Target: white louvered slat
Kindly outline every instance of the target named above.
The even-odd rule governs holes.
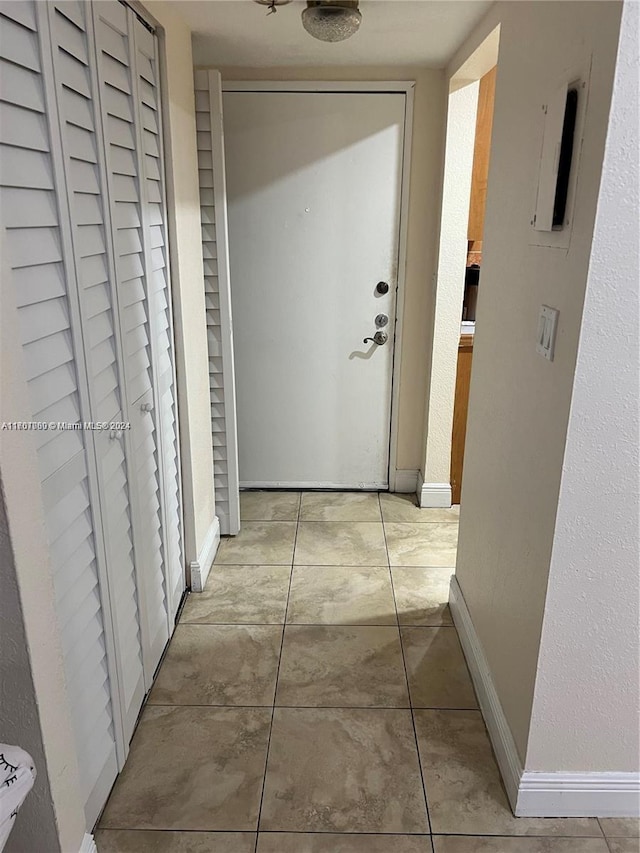
[[[33,23],[26,24],[24,15],[22,15],[20,7],[26,7],[32,4],[25,3],[2,4],[0,11],[2,18],[2,37],[0,41],[0,58],[20,67],[29,69],[39,74],[41,72],[38,37]]]
[[[78,374],[69,295],[74,286],[74,273],[65,252],[65,223],[59,219],[52,138],[58,132],[50,115],[48,126],[44,112],[47,101],[48,71],[41,67],[37,19],[33,2],[3,3],[0,12],[0,63],[2,126],[0,205],[12,267],[33,420],[82,421],[81,382]],[[36,442],[51,563],[74,731],[86,731],[82,742],[77,738],[78,755],[90,758],[79,762],[81,787],[87,798],[87,821],[97,816],[90,801],[103,801],[117,772],[114,714],[110,694],[109,666],[98,571],[98,549],[90,500],[90,475],[87,460],[87,436],[84,432],[53,430],[36,434]],[[82,648],[82,684],[76,680],[74,651]],[[48,56],[49,45],[45,26],[41,51]],[[99,713],[94,708],[98,694],[102,696]]]
[[[216,497],[216,512],[220,519],[221,533],[234,535],[239,529],[239,501],[233,353],[231,343],[231,316],[228,267],[226,211],[221,125],[221,96],[219,75],[214,72],[198,71],[195,75],[195,89],[202,246],[209,360],[210,394],[212,413],[212,439],[214,459],[214,478]]]
[[[1,202],[5,205],[13,223],[15,228],[53,226],[57,225],[57,211],[55,207],[55,200],[52,193],[44,190],[25,188],[18,189],[11,187],[6,187],[3,191]]]
[[[4,146],[3,155],[0,161],[0,184],[4,187],[20,187],[18,188],[53,190],[53,181],[50,161],[45,153],[22,148]]]
[[[2,102],[0,106],[0,142],[22,148],[44,151],[48,150],[48,137],[45,116],[39,112],[25,110],[20,106]]]

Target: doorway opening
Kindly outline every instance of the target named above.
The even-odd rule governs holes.
[[[481,289],[484,221],[488,182],[492,123],[497,69],[500,27],[497,27],[450,79],[437,279],[430,390],[425,442],[425,463],[420,503],[422,507],[458,505],[461,501],[464,453],[478,298]]]

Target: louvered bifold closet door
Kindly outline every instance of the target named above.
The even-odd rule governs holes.
[[[169,607],[166,594],[162,514],[162,489],[152,363],[151,334],[149,318],[149,272],[143,246],[143,212],[138,133],[136,125],[136,78],[134,66],[135,53],[133,27],[135,19],[132,13],[118,2],[101,2],[94,5],[94,21],[101,108],[105,145],[107,180],[112,236],[115,254],[115,275],[124,358],[124,389],[131,428],[130,441],[131,492],[135,509],[134,539],[139,582],[144,588],[141,605],[145,678],[149,687],[170,633]]]
[[[59,132],[52,100],[49,40],[32,2],[20,1],[0,4],[0,216],[5,233],[16,296],[33,421],[78,423],[90,419],[87,378],[83,365],[75,268],[71,251],[72,236],[64,188],[64,164],[57,143]],[[108,624],[111,617],[108,599],[100,590],[105,578],[99,519],[96,515],[97,473],[93,464],[92,434],[81,430],[38,430],[36,438],[43,501],[67,684],[88,826],[93,825],[117,774],[116,746],[119,710],[110,699],[117,678]],[[100,212],[93,179],[88,182],[91,191],[76,200],[88,229],[100,224]],[[77,139],[75,151],[79,171],[92,169],[93,150],[90,129],[84,145]],[[85,65],[70,53],[62,57],[63,63],[77,70],[76,79],[84,77]],[[75,83],[84,87],[80,112],[90,126],[86,83]],[[75,45],[84,38],[80,29],[69,20]],[[100,236],[95,234],[86,242],[99,252]],[[100,312],[96,306],[95,323],[99,323]],[[91,255],[87,255],[86,266],[92,266]]]
[[[154,385],[158,412],[159,444],[162,461],[163,487],[163,514],[165,577],[169,613],[172,620],[176,615],[184,589],[179,453],[173,335],[167,250],[166,207],[163,180],[163,153],[159,87],[160,79],[157,38],[135,17],[133,27],[135,47],[136,97],[138,116],[138,173],[141,177],[142,207],[142,237],[148,281],[149,312],[154,370]]]
[[[222,122],[222,95],[220,74],[216,71],[197,70],[195,74],[195,91],[202,241],[209,365],[209,374],[216,509],[222,534],[238,534],[240,527],[238,455],[237,444],[235,388],[229,266],[225,174]]]
[[[108,222],[102,148],[102,131],[98,105],[89,4],[73,0],[46,3],[49,19],[56,98],[58,107],[60,136],[71,222],[72,250],[76,273],[81,325],[88,382],[91,419],[103,423],[123,423],[127,404],[122,395],[122,371],[113,275],[113,259]],[[94,436],[98,474],[100,512],[104,536],[118,678],[118,690],[126,742],[130,739],[145,693],[138,598],[124,430],[114,429],[95,432]]]

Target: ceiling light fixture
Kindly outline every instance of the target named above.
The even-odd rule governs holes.
[[[267,15],[269,15],[277,12],[277,7],[279,6],[288,4],[292,0],[255,0],[255,2],[268,7]]]
[[[357,32],[360,26],[362,16],[358,9],[358,0],[308,0],[307,7],[302,13],[302,21],[305,30],[316,39],[327,42],[338,42],[349,38]]]

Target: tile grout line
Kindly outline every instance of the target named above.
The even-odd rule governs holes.
[[[611,845],[609,841],[614,839],[609,839],[606,835],[600,819],[596,817],[597,825],[601,832],[605,842],[607,849],[609,853],[613,853],[613,849]]]
[[[256,836],[254,849],[254,853],[257,853],[258,848],[261,816],[267,777],[268,763],[276,706],[276,698],[283,651],[288,609],[293,575],[295,563],[295,554],[300,521],[302,497],[302,492],[299,493],[298,508],[296,523],[296,527],[291,558],[291,568],[283,621],[281,643],[275,680],[271,718],[265,760],[263,782],[261,793],[256,825]]]
[[[391,588],[398,627],[398,633],[408,696],[410,707],[412,703],[410,687],[406,662],[402,640],[400,621],[394,587],[386,534],[386,527],[383,519],[382,526],[388,565]],[[417,758],[427,818],[428,830],[432,848],[433,850],[433,834],[430,815],[425,781],[420,757],[420,753],[414,716],[412,706],[410,712]],[[380,501],[380,496],[378,496],[382,516],[382,507]]]
[[[225,704],[227,705],[214,704],[192,703],[174,704],[163,702],[149,704],[149,707],[196,708],[227,709],[231,710],[244,709],[259,709],[278,708],[297,710],[372,710],[379,711],[412,710],[444,711],[451,712],[475,712],[480,713],[479,709],[475,708],[432,706],[390,705],[386,706],[378,705],[275,705]]]
[[[274,830],[261,830],[259,834],[270,835],[316,835],[321,836],[336,835],[342,837],[358,837],[379,836],[421,838],[449,837],[459,839],[487,839],[498,840],[503,839],[547,841],[553,841],[564,840],[568,841],[597,840],[613,841],[618,840],[637,840],[637,838],[622,836],[615,836],[608,839],[604,836],[548,835],[499,835],[483,833],[471,836],[465,833],[453,832],[439,832],[432,836],[428,833],[422,832],[411,832],[353,831],[341,832],[334,830],[314,830],[310,829],[294,830],[278,829]],[[256,830],[246,829],[210,829],[165,827],[153,828],[118,826],[96,827],[102,832],[137,832],[154,833],[175,832],[182,833],[233,834],[256,834]]]
[[[614,853],[611,845],[609,842],[614,839],[609,839],[606,835],[604,829],[600,820],[600,818],[596,818],[597,824],[600,830],[605,841],[606,846],[609,853]]]
[[[347,628],[393,628],[398,627],[396,622],[392,623],[352,623],[330,622],[313,623],[277,622],[204,622],[183,622],[179,624],[196,627],[279,627],[285,624],[289,627],[296,627],[300,628],[311,627],[315,628],[322,627]],[[445,625],[428,625],[424,626],[420,625],[411,625],[402,627],[419,627],[433,628],[446,627],[450,628],[455,626]]]

